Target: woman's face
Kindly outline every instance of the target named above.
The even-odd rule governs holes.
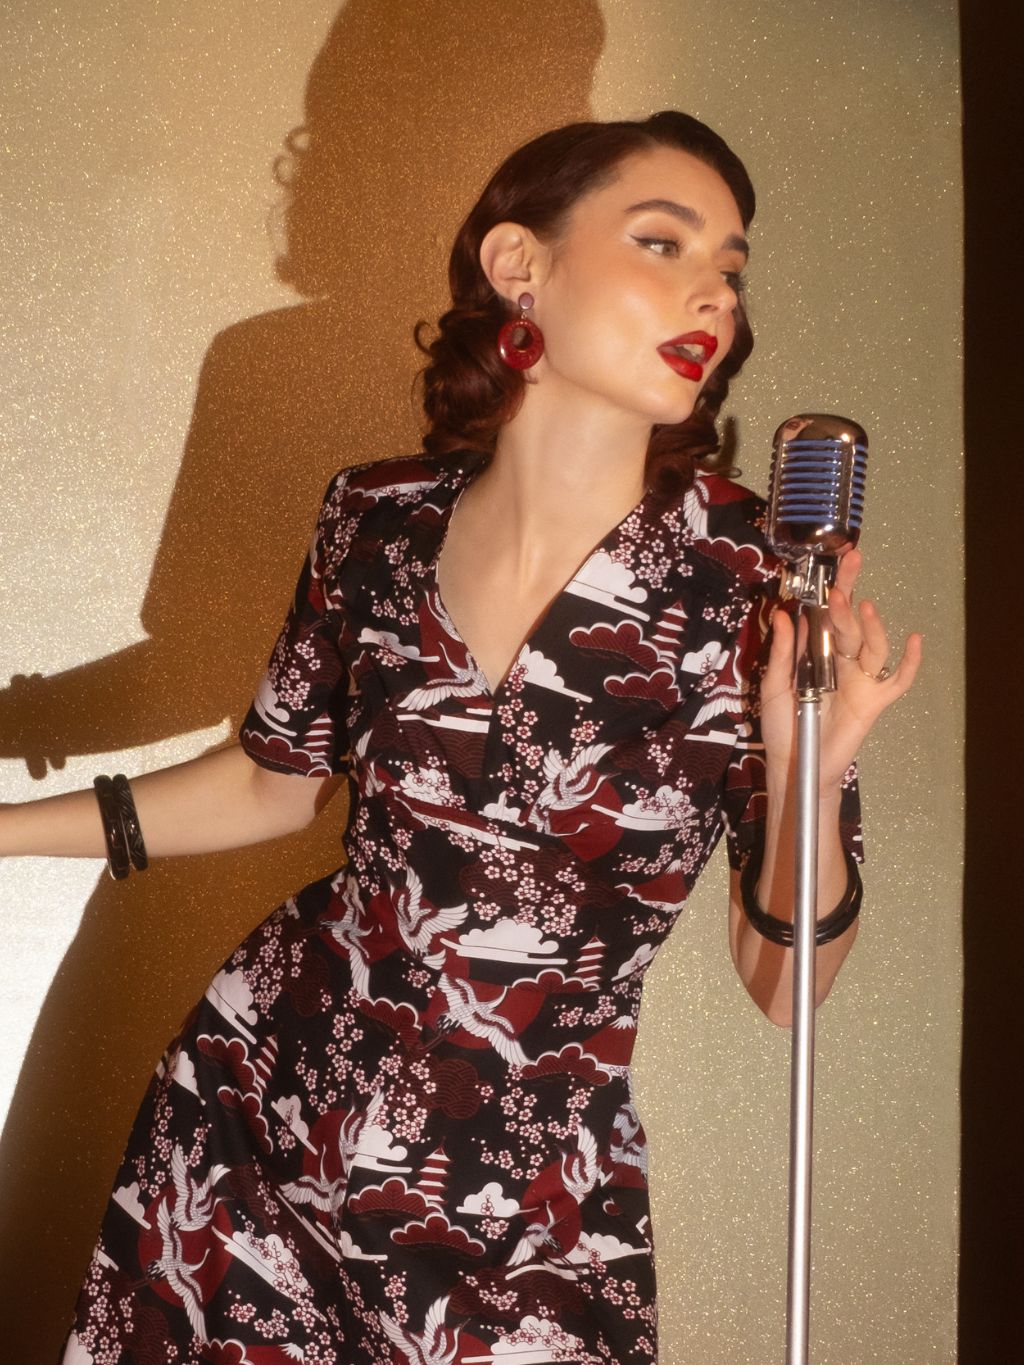
[[[613,182],[584,196],[572,209],[565,229],[553,246],[549,272],[537,289],[533,314],[545,337],[545,354],[536,369],[536,392],[561,401],[585,396],[650,423],[678,423],[689,417],[699,392],[730,349],[734,337],[739,276],[747,256],[741,217],[730,189],[714,169],[684,151],[663,147],[626,158]]]

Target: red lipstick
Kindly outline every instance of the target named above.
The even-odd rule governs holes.
[[[718,348],[717,338],[703,331],[697,331],[678,336],[658,346],[658,353],[669,366],[683,377],[698,382],[703,378],[703,367],[711,360]]]

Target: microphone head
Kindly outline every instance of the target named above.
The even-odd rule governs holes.
[[[775,433],[770,478],[767,536],[773,550],[783,561],[794,562],[811,555],[833,558],[856,546],[861,529],[869,438],[861,425],[848,419],[828,414],[800,414],[785,421]]]

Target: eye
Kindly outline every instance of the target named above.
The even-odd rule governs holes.
[[[677,239],[671,238],[640,236],[634,236],[633,240],[640,246],[656,254],[666,256],[678,256],[680,252],[680,243]]]
[[[722,277],[739,299],[745,291],[746,285],[745,277],[740,271],[723,271]]]

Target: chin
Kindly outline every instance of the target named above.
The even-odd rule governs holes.
[[[644,405],[647,415],[652,424],[662,426],[677,425],[685,421],[692,415],[706,379],[699,384],[692,381],[677,379],[668,390],[664,388],[653,390],[644,397],[648,399]]]
[[[653,426],[668,426],[677,425],[686,421],[693,413],[699,393],[695,392],[689,401],[676,399],[673,403],[663,403],[656,405],[651,404],[651,409],[647,414]]]

